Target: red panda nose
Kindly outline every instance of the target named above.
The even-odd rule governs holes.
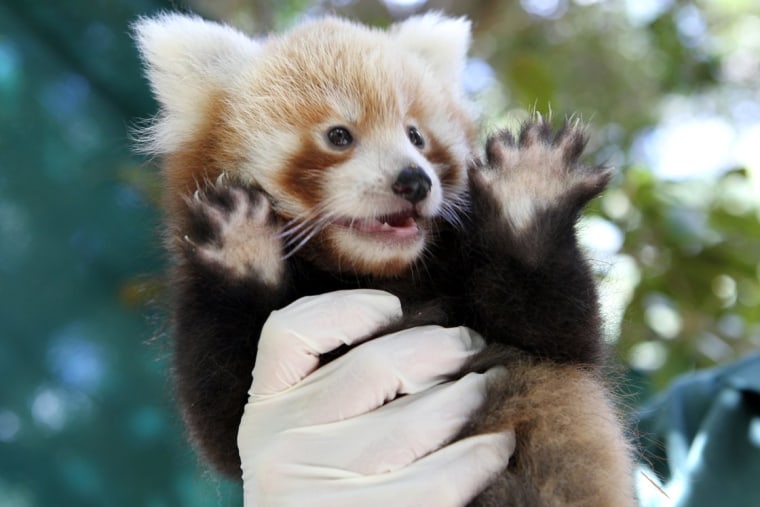
[[[393,192],[397,195],[407,200],[413,204],[420,202],[426,197],[430,190],[432,185],[432,181],[424,171],[417,166],[412,165],[402,169],[392,187]]]

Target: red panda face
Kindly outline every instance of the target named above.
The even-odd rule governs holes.
[[[272,198],[274,208],[285,224],[283,235],[287,255],[295,249],[332,269],[385,276],[403,273],[420,257],[431,239],[437,220],[455,220],[465,190],[467,165],[472,155],[473,123],[448,84],[436,81],[435,75],[414,56],[405,54],[378,33],[361,31],[345,35],[346,26],[331,31],[321,25],[272,42],[271,58],[262,58],[248,85],[237,92],[247,97],[268,97],[269,105],[248,107],[245,101],[231,95],[226,102],[235,105],[233,126],[245,149],[241,173],[261,186]]]
[[[469,25],[465,21],[428,16],[415,18],[384,32],[334,18],[310,22],[247,50],[237,59],[240,34],[213,58],[217,67],[230,58],[238,65],[224,64],[225,78],[207,94],[206,111],[199,104],[191,118],[199,124],[184,146],[204,146],[191,158],[183,155],[182,143],[176,154],[178,172],[187,173],[194,164],[206,179],[223,171],[263,189],[270,197],[275,212],[283,224],[284,255],[304,255],[330,269],[382,276],[401,275],[419,259],[433,238],[437,221],[455,220],[466,190],[466,168],[474,152],[475,128],[459,83],[469,36]]]
[[[456,206],[464,189],[464,160],[457,160],[448,152],[435,153],[427,144],[436,146],[432,131],[427,130],[412,119],[398,118],[386,125],[372,121],[365,123],[334,120],[314,126],[311,134],[302,140],[297,151],[287,158],[282,170],[274,175],[273,185],[267,190],[273,198],[276,210],[286,221],[284,236],[288,249],[298,249],[302,241],[307,240],[305,253],[332,268],[382,276],[399,273],[406,269],[421,255],[430,239],[433,225],[437,220],[454,219],[457,212]]]

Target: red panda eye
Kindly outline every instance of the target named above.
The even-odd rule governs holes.
[[[330,129],[327,133],[327,138],[330,143],[334,146],[340,148],[345,148],[351,145],[353,141],[353,138],[349,130],[344,127],[335,127]]]
[[[422,149],[425,145],[424,139],[421,134],[416,127],[410,126],[407,130],[408,137],[412,144],[418,148]]]

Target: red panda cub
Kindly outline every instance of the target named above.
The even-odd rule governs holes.
[[[567,124],[557,131],[540,118],[526,122],[515,136],[505,131],[491,137],[481,151],[473,111],[461,87],[471,31],[468,20],[431,14],[415,17],[381,30],[334,18],[307,21],[286,32],[258,41],[231,28],[188,15],[166,14],[139,20],[133,29],[160,112],[142,134],[145,150],[160,157],[165,190],[166,240],[171,258],[174,375],[177,394],[191,438],[207,461],[227,475],[240,477],[236,435],[250,383],[259,333],[270,312],[306,295],[351,288],[379,288],[398,295],[408,317],[396,327],[420,324],[465,325],[479,332],[490,345],[468,368],[468,372],[506,365],[503,378],[489,387],[488,403],[461,436],[510,428],[516,432],[516,450],[509,466],[471,505],[634,506],[629,450],[600,371],[604,360],[596,284],[577,243],[574,226],[583,206],[605,188],[611,173],[603,167],[586,167],[578,161],[587,140],[581,125]]]

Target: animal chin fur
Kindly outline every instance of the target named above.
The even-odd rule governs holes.
[[[185,15],[165,14],[139,20],[133,28],[151,86],[162,108],[153,124],[142,132],[142,149],[160,157],[165,190],[166,241],[171,259],[173,341],[175,389],[191,438],[207,461],[226,474],[240,477],[236,435],[249,386],[259,332],[269,314],[302,296],[345,289],[370,287],[390,291],[401,299],[406,317],[383,331],[422,324],[461,325],[476,329],[490,345],[461,374],[506,365],[503,378],[489,387],[489,402],[460,436],[513,428],[518,447],[510,464],[472,505],[634,505],[628,448],[616,416],[612,396],[600,373],[605,362],[595,281],[575,237],[574,225],[585,204],[605,188],[611,172],[603,167],[585,167],[578,161],[587,140],[582,126],[570,123],[557,132],[539,117],[525,123],[517,136],[499,131],[479,150],[473,110],[460,88],[470,39],[470,22],[435,14],[413,17],[384,31],[333,18],[311,21],[259,42],[229,27]]]

